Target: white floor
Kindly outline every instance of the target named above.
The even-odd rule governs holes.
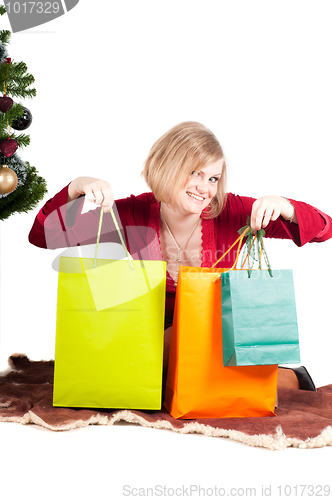
[[[151,429],[125,424],[119,424],[111,427],[95,426],[64,432],[53,432],[34,425],[23,426],[11,423],[0,423],[1,452],[0,457],[0,498],[42,500],[52,494],[52,499],[59,495],[65,500],[74,499],[86,500],[103,495],[104,499],[130,497],[189,497],[193,497],[205,496],[238,496],[284,498],[292,492],[292,496],[312,496],[312,491],[326,497],[324,487],[332,486],[330,468],[332,447],[304,450],[292,448],[282,451],[271,451],[261,448],[254,448],[223,438],[211,438],[198,435],[180,435],[171,431]]]

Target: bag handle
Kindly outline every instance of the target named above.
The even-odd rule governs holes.
[[[241,228],[245,230],[244,231],[240,233],[241,230],[237,231],[241,234],[240,235],[237,239],[231,246],[211,267],[215,267],[229,252],[234,246],[238,243],[237,253],[235,261],[233,265],[228,271],[232,270],[236,267],[240,252],[242,242],[244,238],[249,232],[250,228],[246,227],[247,228]]]
[[[265,233],[264,229],[261,229],[254,235],[253,231],[250,225],[250,219],[248,216],[247,225],[240,229],[239,232],[244,230],[245,228],[249,228],[247,235],[246,245],[247,251],[243,257],[243,261],[241,267],[242,271],[244,268],[244,266],[247,259],[249,264],[248,275],[250,278],[253,269],[254,261],[258,261],[258,269],[262,271],[262,256],[263,256],[270,276],[272,279],[273,274],[267,254],[265,249],[264,240]]]
[[[110,211],[113,221],[120,239],[122,245],[124,249],[130,265],[132,270],[134,270],[133,264],[132,262],[133,260],[127,249],[117,222],[113,209],[111,207]],[[96,266],[98,248],[100,239],[102,223],[103,219],[104,207],[101,207],[97,237],[94,260],[92,268],[94,269]]]
[[[250,224],[250,218],[248,215],[246,226],[243,227],[237,232],[241,235],[237,239],[231,246],[211,267],[215,267],[228,253],[236,244],[238,244],[237,253],[233,266],[227,270],[227,272],[235,269],[237,265],[240,253],[241,246],[244,238],[247,237],[246,243],[247,250],[243,257],[241,268],[243,271],[247,258],[249,263],[248,276],[250,279],[255,259],[258,261],[260,271],[262,268],[261,260],[263,255],[270,277],[274,277],[272,271],[267,255],[263,239],[266,233],[263,229],[259,230],[254,236],[253,230]],[[256,258],[256,253],[257,251],[258,258]]]

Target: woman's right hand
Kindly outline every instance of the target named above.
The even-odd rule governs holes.
[[[96,205],[104,207],[104,211],[109,212],[114,202],[114,197],[110,182],[99,179],[90,177],[78,177],[72,181],[69,185],[68,190],[68,202],[69,202],[77,198],[82,194],[86,195],[88,200],[95,203]]]

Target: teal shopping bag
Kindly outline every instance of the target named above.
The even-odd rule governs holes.
[[[263,242],[264,230],[260,230],[254,237],[249,219],[246,226],[239,231],[240,237],[217,262],[217,263],[238,243],[237,257],[232,268],[221,274],[222,302],[222,318],[223,362],[224,366],[239,366],[285,364],[300,363],[299,340],[293,276],[292,270],[284,270],[272,271]],[[241,269],[236,269],[238,260],[243,237],[247,237]],[[265,259],[267,270],[262,270],[262,255]],[[258,269],[253,271],[254,261],[258,261]],[[246,261],[248,269],[244,270]]]
[[[293,279],[293,274],[291,270],[283,270],[273,271],[273,278],[266,270],[254,270],[249,278],[248,272],[244,270],[234,270],[223,274],[221,279],[222,285],[222,320],[223,354],[224,366],[238,366],[300,363],[299,339]]]

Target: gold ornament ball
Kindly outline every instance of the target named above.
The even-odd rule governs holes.
[[[16,187],[18,183],[18,178],[16,173],[10,168],[4,165],[0,169],[0,193],[5,194],[11,193]]]

